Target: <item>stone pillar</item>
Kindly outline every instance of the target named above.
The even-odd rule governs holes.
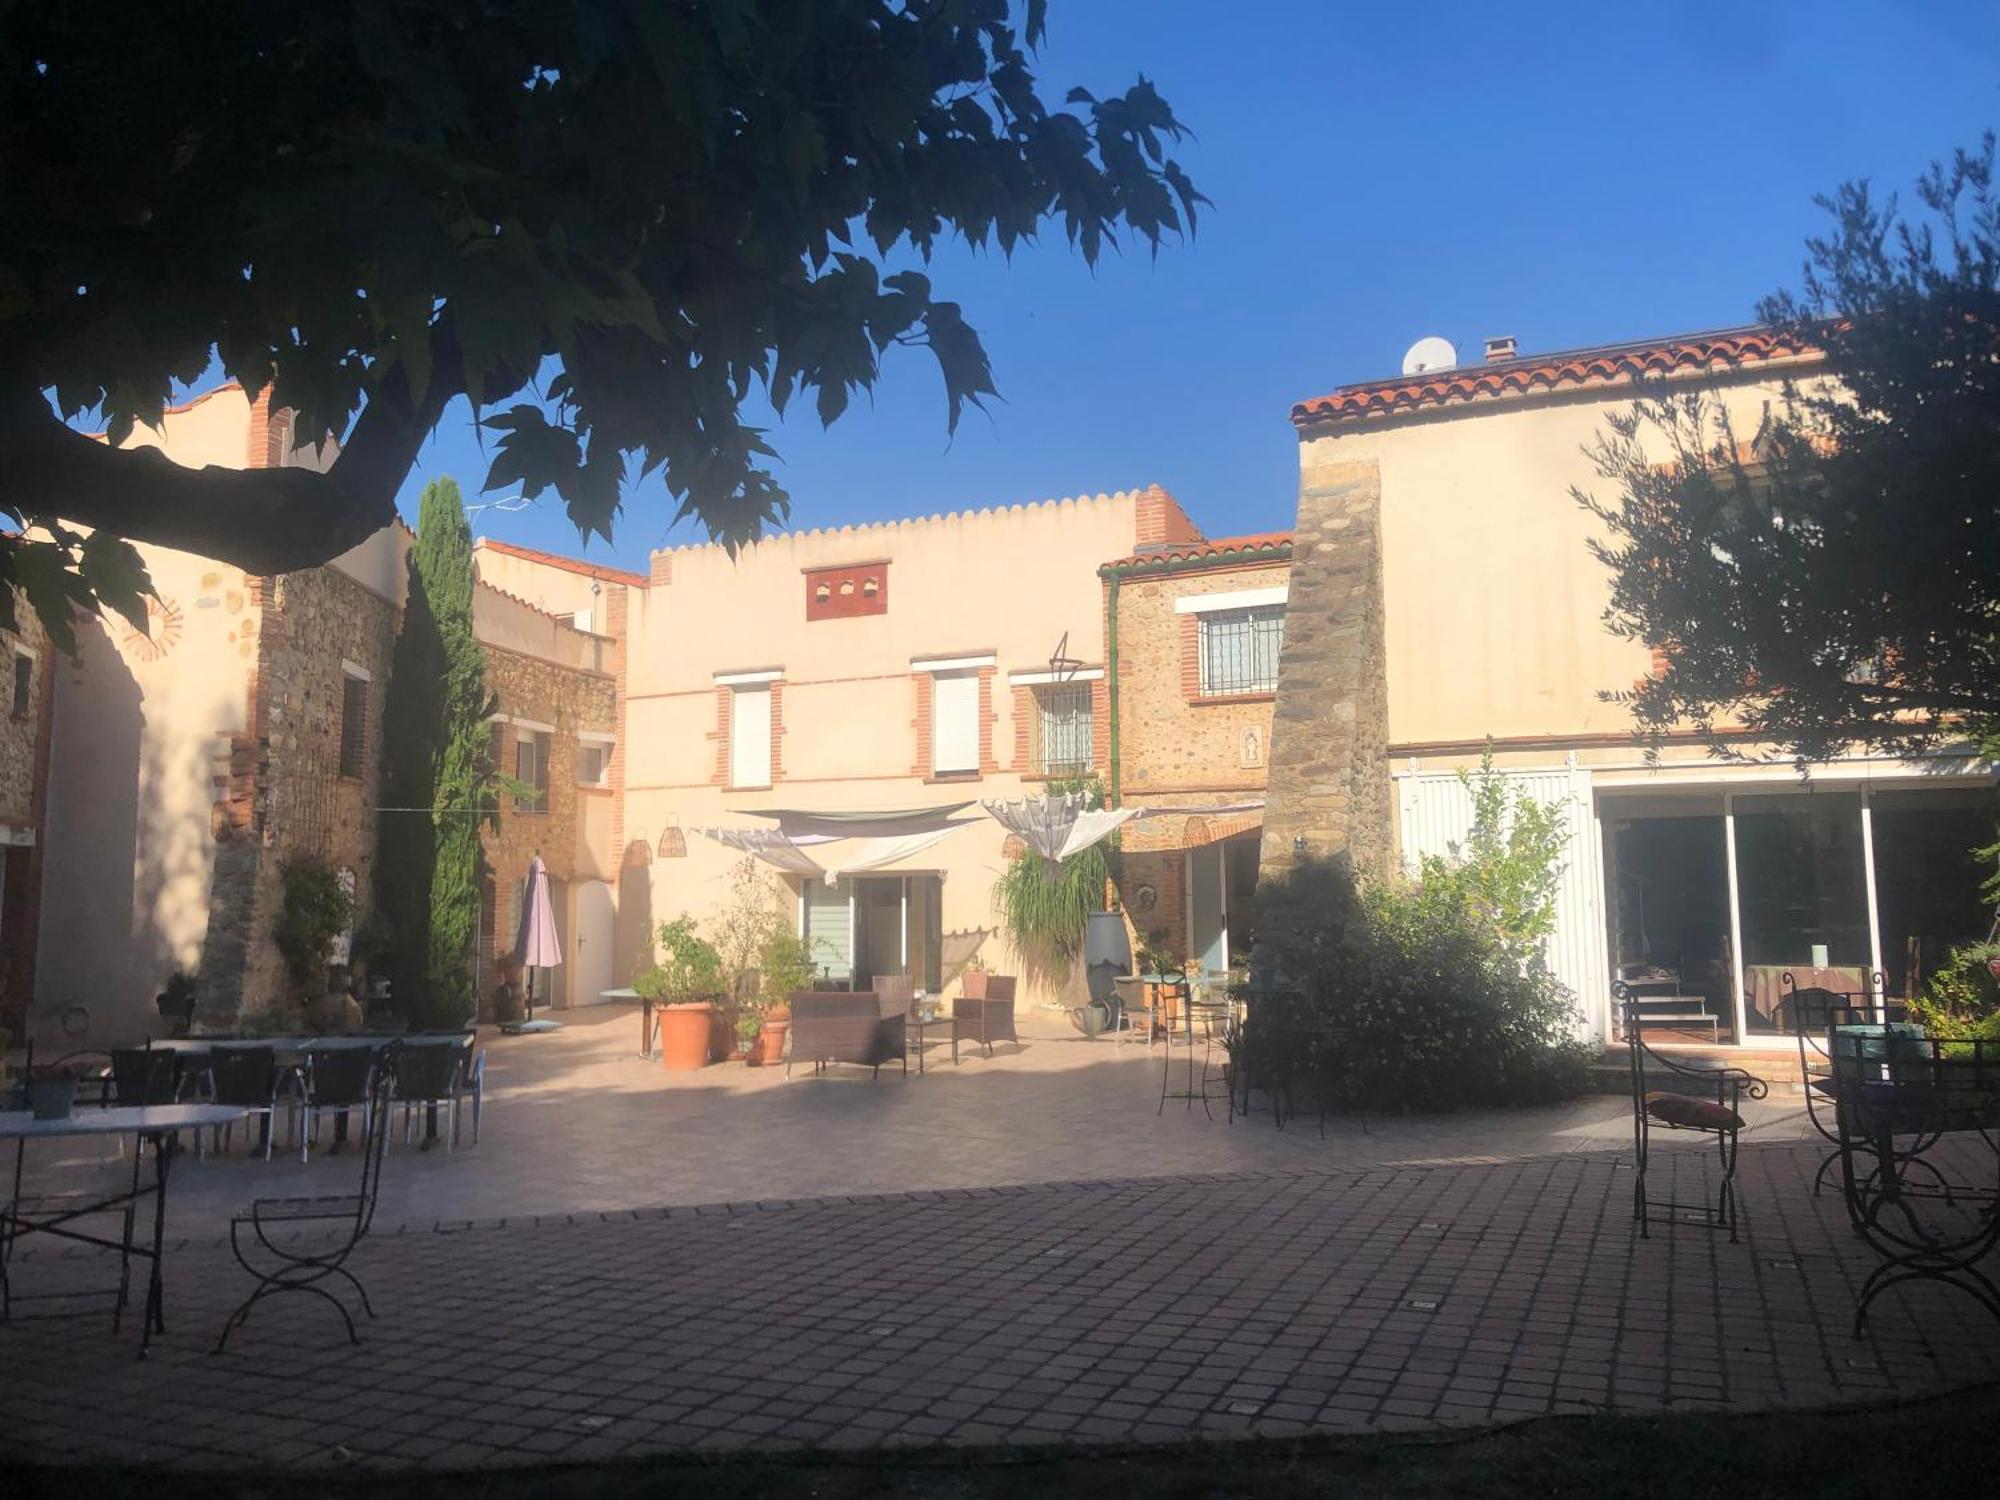
[[[1268,915],[1260,892],[1259,935],[1283,939],[1285,881],[1300,863],[1346,864],[1362,876],[1387,872],[1391,856],[1391,795],[1387,763],[1387,705],[1382,586],[1379,465],[1371,461],[1311,464],[1303,468],[1284,637],[1269,754],[1268,797],[1261,852],[1260,884],[1276,898]]]

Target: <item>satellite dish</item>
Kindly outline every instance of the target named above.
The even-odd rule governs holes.
[[[1455,367],[1458,361],[1457,352],[1449,340],[1436,336],[1425,336],[1411,346],[1404,356],[1401,371],[1407,376]]]

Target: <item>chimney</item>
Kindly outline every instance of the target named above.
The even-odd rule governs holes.
[[[1510,335],[1487,337],[1484,341],[1484,360],[1489,363],[1505,361],[1516,357],[1517,347],[1516,337]]]

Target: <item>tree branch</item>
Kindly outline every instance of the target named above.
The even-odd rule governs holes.
[[[455,391],[436,381],[420,405],[412,405],[399,370],[370,396],[336,461],[323,473],[304,468],[237,469],[214,465],[196,469],[176,464],[155,448],[116,449],[66,426],[36,390],[0,399],[0,503],[24,516],[54,516],[134,540],[170,547],[237,565],[254,574],[274,574],[319,565],[356,545],[395,518],[395,497],[424,440]]]

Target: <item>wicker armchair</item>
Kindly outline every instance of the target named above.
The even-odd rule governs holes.
[[[908,1000],[884,999],[873,991],[843,992],[800,991],[791,997],[790,1054],[787,1061],[787,1077],[796,1062],[811,1062],[818,1073],[830,1062],[845,1062],[871,1068],[878,1079],[881,1064],[899,1059],[907,1075],[907,1043],[905,1023]]]
[[[989,974],[984,979],[985,993],[983,997],[961,995],[952,1001],[954,1041],[971,1039],[982,1046],[988,1056],[992,1056],[992,1043],[997,1040],[1019,1042],[1014,1017],[1016,985],[1016,977]]]

